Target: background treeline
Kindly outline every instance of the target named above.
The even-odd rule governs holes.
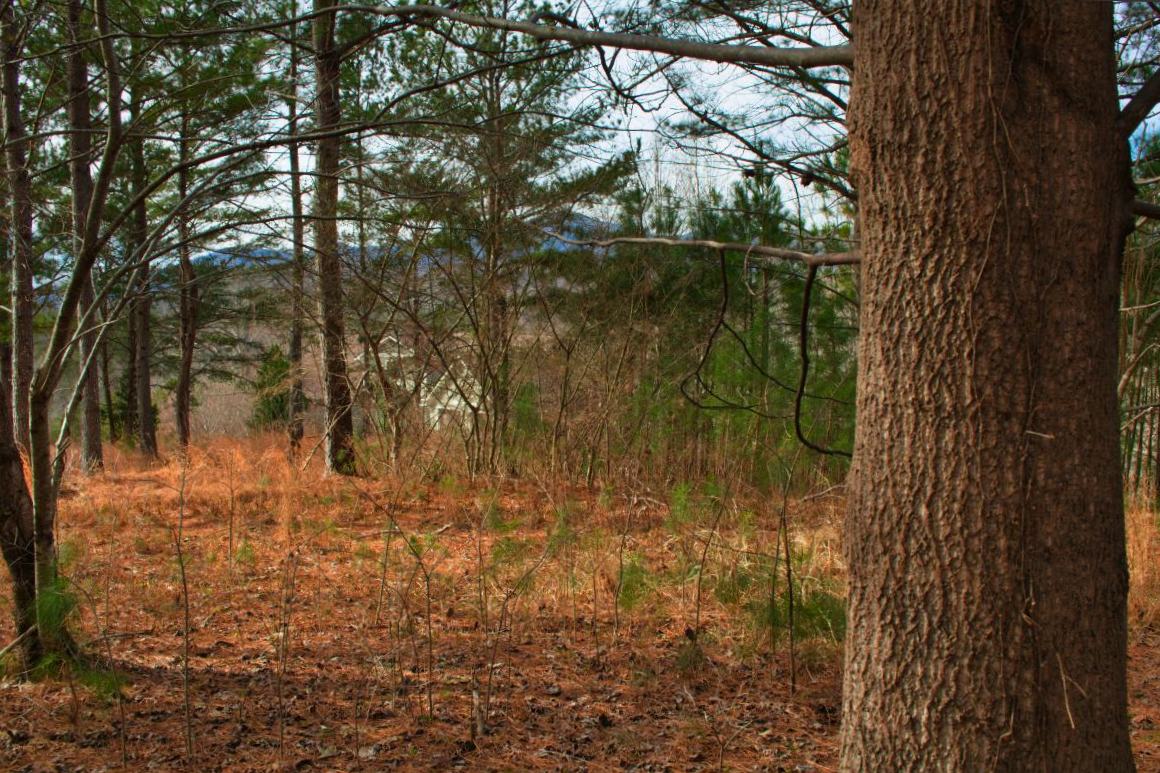
[[[846,74],[840,67],[799,73],[747,64],[746,75],[766,97],[717,98],[720,81],[701,65],[622,59],[500,30],[389,13],[342,12],[329,2],[84,3],[9,6],[3,14],[5,148],[0,201],[4,276],[11,291],[0,358],[15,442],[31,460],[35,491],[48,509],[65,465],[99,468],[102,442],[118,441],[155,455],[170,438],[180,450],[197,431],[284,430],[291,453],[324,452],[338,473],[416,467],[428,474],[544,474],[585,482],[707,480],[728,472],[760,487],[779,481],[801,436],[825,450],[809,484],[840,480],[852,443],[859,283],[851,268],[823,268],[806,297],[805,268],[736,249],[583,244],[621,236],[657,236],[781,247],[806,253],[844,251],[854,242],[855,196],[846,177]],[[1125,472],[1135,488],[1156,479],[1155,238],[1145,227],[1136,234],[1126,271],[1122,381]],[[616,26],[669,36],[723,37],[730,27],[768,26],[820,46],[848,38],[847,14],[818,3],[783,2],[757,12],[714,13],[674,2],[658,22],[627,8],[608,10]],[[1156,41],[1146,4],[1126,3],[1119,13],[1126,90],[1134,86],[1132,60],[1150,60]],[[485,16],[528,18],[563,10],[524,3],[473,2],[460,10]],[[1146,140],[1134,149],[1141,195],[1154,193],[1156,154]],[[661,103],[678,109],[651,121],[649,144],[623,138]]]
[[[808,252],[842,249],[850,232],[839,196],[806,217],[783,200],[781,184],[759,159],[735,183],[709,163],[660,175],[640,147],[618,138],[628,111],[616,94],[591,82],[592,55],[503,32],[453,25],[448,29],[276,3],[109,4],[76,4],[8,11],[10,91],[5,93],[9,141],[2,204],[6,268],[15,314],[5,321],[5,374],[19,446],[31,444],[31,423],[44,422],[58,469],[73,438],[83,468],[100,467],[102,442],[123,442],[155,455],[171,440],[181,449],[200,428],[286,431],[292,451],[309,453],[325,440],[332,468],[343,472],[414,464],[430,474],[552,474],[584,482],[713,478],[724,471],[761,485],[783,477],[782,453],[793,446],[804,270],[746,252],[630,245],[601,248],[571,243],[620,235],[677,237],[780,246]],[[848,451],[852,440],[857,291],[850,269],[824,269],[811,294],[811,375],[800,406],[802,430],[820,445]],[[42,417],[26,418],[38,361],[58,363]],[[95,179],[99,219],[81,217],[84,172]],[[531,15],[537,8],[482,5],[469,9],[484,14]],[[52,332],[63,321],[81,336],[54,350]],[[837,455],[816,474],[837,481],[845,465]],[[817,163],[841,169],[841,152],[822,147]],[[89,286],[70,310],[62,302],[71,283]],[[223,34],[242,19],[268,34]]]

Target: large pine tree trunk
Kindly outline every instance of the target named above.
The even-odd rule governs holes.
[[[68,66],[70,137],[70,174],[73,191],[73,235],[74,255],[79,255],[93,191],[93,184],[90,168],[92,149],[91,133],[92,127],[88,77],[84,48],[79,43],[86,35],[81,23],[83,10],[80,0],[70,0],[68,7],[69,38],[77,47],[68,54]],[[95,351],[97,336],[94,319],[90,319],[87,331],[81,331],[80,363],[89,367],[82,374],[82,466],[87,472],[103,468],[103,454],[101,432],[99,373]],[[81,302],[83,311],[89,310],[94,302],[91,270],[82,278],[83,284]]]
[[[354,474],[352,397],[346,370],[344,346],[344,305],[342,287],[342,265],[339,253],[337,215],[340,136],[321,137],[317,143],[317,170],[314,203],[315,214],[314,231],[320,299],[324,374],[327,414],[327,464],[330,471],[345,474]],[[341,118],[339,95],[340,54],[335,44],[335,12],[324,12],[334,6],[333,0],[314,0],[314,10],[321,13],[314,21],[314,34],[317,94],[317,130],[322,133],[338,128]]]
[[[864,0],[855,7],[855,80],[851,103],[851,166],[859,192],[862,290],[856,452],[846,536],[850,580],[841,759],[843,770],[991,770],[1130,771],[1126,700],[1126,569],[1116,401],[1117,297],[1128,178],[1126,148],[1117,136],[1111,5],[1097,1]]]
[[[3,39],[4,61],[2,75],[6,142],[5,147],[11,211],[12,261],[11,281],[13,384],[12,395],[16,442],[27,450],[30,433],[30,400],[34,363],[33,319],[35,311],[35,299],[33,285],[33,232],[32,181],[27,167],[28,141],[21,113],[20,66],[23,49],[21,25],[13,10],[14,4],[6,4],[0,12],[0,35]]]

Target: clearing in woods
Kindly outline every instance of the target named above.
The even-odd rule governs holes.
[[[106,474],[76,481],[62,500],[59,544],[73,602],[69,624],[97,662],[41,682],[4,681],[0,709],[0,767],[11,771],[128,769],[315,770],[446,769],[497,770],[834,770],[839,720],[843,569],[838,535],[843,503],[833,496],[787,502],[792,585],[787,580],[781,503],[677,486],[668,492],[594,491],[531,481],[482,482],[323,478],[317,460],[303,473],[286,462],[279,437],[216,441],[193,450],[186,468],[174,461],[152,466],[111,448]],[[1129,516],[1133,568],[1131,673],[1132,727],[1139,770],[1160,770],[1160,678],[1155,650],[1160,641],[1160,580],[1153,569],[1160,546],[1153,514],[1136,508]],[[3,642],[12,640],[10,600],[0,596]],[[188,659],[186,653],[183,569],[188,589]],[[793,641],[791,650],[789,588],[793,588]]]

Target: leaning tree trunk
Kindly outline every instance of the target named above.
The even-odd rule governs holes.
[[[1111,5],[1094,1],[863,0],[855,10],[855,79],[851,102],[851,167],[859,192],[862,291],[855,465],[845,540],[850,577],[841,759],[842,770],[1014,770],[1121,771],[1132,769],[1126,706],[1126,569],[1116,401],[1117,300],[1128,188],[1126,145],[1118,130]]]
[[[327,415],[327,464],[330,471],[342,474],[354,474],[352,401],[345,360],[342,270],[338,241],[337,215],[340,137],[336,134],[320,138],[317,143],[314,233],[320,298],[324,375]],[[341,117],[339,97],[340,53],[335,44],[333,0],[315,0],[314,38],[316,58],[317,108],[317,131],[323,134],[338,128]]]
[[[93,183],[90,168],[92,154],[90,94],[84,48],[79,44],[83,37],[82,18],[83,9],[80,0],[70,0],[68,7],[69,38],[77,47],[68,54],[69,113],[70,125],[70,172],[73,202],[73,235],[74,255],[79,255],[93,191]],[[87,471],[95,471],[104,467],[101,431],[99,369],[95,353],[97,333],[94,327],[95,319],[90,319],[87,330],[81,331],[80,362],[86,369],[82,374],[82,468]],[[94,303],[92,272],[88,270],[82,278],[83,285],[81,297],[82,311],[88,311]]]
[[[32,241],[33,230],[32,181],[27,165],[28,140],[21,114],[20,79],[20,64],[23,53],[22,30],[13,10],[14,4],[6,4],[0,12],[0,35],[3,39],[4,61],[2,75],[5,131],[6,137],[5,149],[11,211],[12,261],[11,285],[12,321],[13,418],[17,443],[27,449],[30,435],[29,403],[34,366],[33,320],[35,312]]]

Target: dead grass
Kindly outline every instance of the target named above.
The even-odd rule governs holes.
[[[841,500],[791,503],[792,550],[799,633],[795,654],[799,689],[791,693],[785,609],[768,599],[784,599],[786,577],[775,503],[740,497],[725,502],[694,491],[604,493],[528,481],[507,483],[326,478],[316,458],[302,471],[287,461],[278,438],[213,439],[190,454],[183,549],[190,586],[190,685],[194,757],[185,760],[181,670],[183,602],[173,541],[182,472],[175,459],[149,464],[131,452],[109,448],[106,473],[87,479],[71,474],[60,512],[60,546],[66,572],[83,601],[71,624],[93,652],[110,649],[123,686],[128,769],[297,770],[833,770],[840,701],[840,605],[845,571],[840,551]],[[121,729],[112,680],[66,675],[53,681],[0,683],[0,767],[13,770],[118,768]],[[1154,665],[1160,612],[1159,536],[1154,512],[1134,506],[1128,512],[1132,636],[1130,686],[1138,769],[1160,771],[1160,678]],[[10,639],[11,600],[0,594],[0,642]]]
[[[787,639],[761,615],[773,566],[782,585],[784,564],[772,564],[775,514],[730,501],[711,533],[715,501],[696,495],[683,520],[673,521],[667,493],[626,495],[544,484],[327,478],[315,459],[302,471],[287,462],[278,438],[210,441],[190,453],[183,552],[190,586],[190,681],[195,759],[185,761],[181,671],[182,596],[174,542],[182,467],[173,459],[150,465],[132,453],[110,448],[106,473],[87,479],[73,475],[61,505],[60,541],[65,573],[86,600],[72,624],[95,651],[107,640],[123,677],[129,768],[267,770],[273,766],[333,770],[430,769],[529,770],[834,768],[838,705],[838,645],[816,630],[798,648],[798,691],[789,691]],[[68,680],[4,685],[0,711],[0,767],[19,769],[49,760],[75,769],[117,766],[120,725],[109,691],[71,688]],[[798,601],[839,574],[833,505],[815,504],[794,513]],[[3,597],[1,638],[7,638],[10,602]]]
[[[1156,564],[1160,552],[1160,531],[1155,511],[1139,502],[1129,502],[1126,513],[1127,549],[1130,576],[1129,615],[1133,632],[1138,636],[1154,631],[1160,623],[1160,565]]]

